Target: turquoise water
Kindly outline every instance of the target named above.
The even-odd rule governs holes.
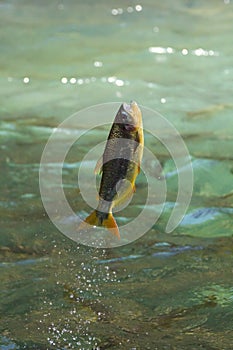
[[[233,300],[232,268],[233,236],[233,172],[232,151],[233,147],[232,58],[232,28],[233,14],[231,1],[158,1],[128,2],[88,1],[81,3],[72,0],[64,2],[26,1],[0,1],[0,46],[0,78],[1,100],[0,110],[1,184],[0,211],[1,215],[0,256],[1,284],[0,297],[0,349],[193,349],[228,349],[232,348]],[[177,172],[169,153],[163,145],[145,133],[145,144],[153,150],[162,167],[167,185],[167,195],[163,213],[159,219],[143,237],[129,245],[105,250],[78,245],[60,233],[50,221],[42,204],[39,188],[39,169],[42,152],[49,137],[58,124],[77,111],[96,104],[133,100],[160,113],[175,126],[184,139],[191,156],[194,174],[193,196],[189,208],[180,225],[171,233],[165,233],[165,228],[175,202],[177,193]],[[91,211],[80,197],[77,184],[78,165],[91,146],[107,138],[108,128],[98,128],[80,144],[72,149],[67,156],[63,170],[64,190],[72,209],[84,216]],[[140,174],[133,202],[116,217],[120,224],[138,214],[146,186],[145,176]],[[70,132],[76,129],[85,129],[86,125],[75,125],[73,130],[61,133],[60,143],[66,142]],[[144,121],[152,133],[159,133],[156,123]],[[56,164],[51,164],[50,172],[56,172]]]

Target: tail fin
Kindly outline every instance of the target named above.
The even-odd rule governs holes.
[[[118,226],[112,214],[113,213],[109,213],[106,219],[105,219],[101,222],[102,221],[98,218],[96,210],[95,210],[79,225],[78,229],[81,230],[89,229],[89,225],[94,226],[102,226],[106,228],[112,233],[119,239],[120,239],[120,235],[119,231]]]
[[[99,224],[99,220],[97,216],[96,210],[94,210],[85,220],[84,222],[90,225],[94,226],[98,226]]]
[[[118,226],[112,214],[113,213],[109,213],[107,219],[103,220],[102,225],[105,227],[111,232],[119,239],[120,239],[120,235]]]

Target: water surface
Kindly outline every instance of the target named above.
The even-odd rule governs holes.
[[[0,349],[198,349],[230,349],[232,345],[233,304],[232,261],[233,246],[232,203],[233,193],[232,132],[233,128],[232,79],[232,28],[233,14],[231,1],[204,1],[192,0],[127,2],[87,1],[82,4],[72,0],[66,2],[50,1],[26,1],[0,1],[1,44],[0,70],[1,105],[0,111],[1,169],[0,177],[1,189],[0,205],[1,219],[0,252],[1,256]],[[41,155],[47,140],[56,126],[73,113],[95,104],[128,101],[132,99],[161,113],[173,124],[183,137],[191,155],[194,172],[194,190],[189,210],[177,229],[168,235],[164,231],[176,198],[177,190],[177,173],[173,161],[163,145],[146,135],[145,144],[152,148],[162,166],[168,189],[163,214],[147,234],[132,244],[116,249],[104,250],[78,245],[61,234],[50,221],[43,207],[39,191],[38,174]],[[91,145],[107,137],[108,129],[96,129],[82,144],[70,151],[63,168],[64,189],[70,204],[76,212],[85,215],[91,210],[78,195],[77,174],[79,164]],[[141,205],[140,198],[146,186],[145,178],[140,175],[134,201],[116,218],[120,224],[137,215]],[[85,129],[85,125],[78,125],[62,134],[60,142],[65,142],[71,133],[79,129]],[[159,132],[153,122],[150,132]],[[50,172],[56,172],[56,164],[51,164]]]

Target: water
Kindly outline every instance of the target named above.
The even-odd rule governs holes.
[[[130,2],[120,1],[115,4],[106,1],[78,3],[74,1],[31,2],[0,1],[1,32],[0,80],[1,96],[0,118],[1,160],[1,194],[0,203],[1,221],[0,252],[1,256],[0,349],[198,349],[230,349],[232,345],[233,304],[232,261],[233,244],[232,205],[232,132],[233,128],[232,109],[232,47],[231,43],[233,14],[231,1],[156,1]],[[183,137],[191,155],[194,172],[194,192],[188,212],[177,229],[169,234],[163,233],[177,195],[177,173],[173,162],[164,146],[159,142],[154,142],[147,133],[145,140],[146,145],[152,147],[163,169],[168,191],[163,214],[147,234],[132,244],[109,250],[96,249],[78,245],[61,234],[48,219],[40,198],[38,175],[41,154],[48,138],[58,124],[73,113],[95,104],[128,101],[132,99],[161,113],[176,127]],[[106,138],[108,130],[102,128],[94,132],[81,146],[68,154],[63,171],[65,191],[70,204],[77,212],[87,214],[90,210],[80,198],[77,189],[77,168],[91,144]],[[142,193],[146,181],[142,175],[138,180],[138,187],[134,200],[124,212],[119,213],[119,223],[135,216],[140,208],[137,195]],[[61,133],[61,142],[65,142],[70,135]],[[51,164],[51,171],[56,172],[56,164]],[[85,125],[78,125],[73,128],[85,129]],[[152,122],[152,132],[158,132]]]

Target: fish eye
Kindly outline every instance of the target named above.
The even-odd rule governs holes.
[[[125,124],[125,122],[128,122],[132,119],[131,118],[127,112],[123,111],[122,112],[122,120]]]

